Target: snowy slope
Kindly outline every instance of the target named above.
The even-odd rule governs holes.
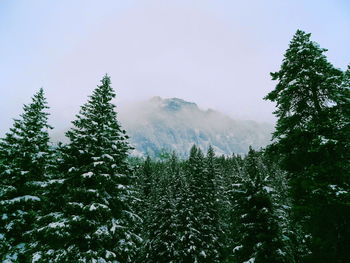
[[[130,142],[135,148],[134,154],[144,154],[157,155],[161,150],[170,151],[175,151],[181,155],[186,155],[193,144],[196,144],[205,151],[210,143],[218,154],[246,153],[250,144],[255,148],[263,147],[268,144],[270,140],[273,127],[271,124],[259,123],[252,121],[235,120],[225,115],[213,110],[202,110],[194,103],[185,101],[177,98],[165,99],[159,97],[155,97],[147,101],[131,105],[128,108],[120,109],[119,119],[130,138]]]

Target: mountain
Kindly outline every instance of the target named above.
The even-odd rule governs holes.
[[[130,137],[130,143],[135,147],[134,154],[139,155],[149,154],[153,156],[158,154],[163,151],[168,152],[175,150],[181,156],[185,156],[191,147],[194,143],[205,151],[211,143],[217,154],[247,153],[250,144],[254,148],[258,148],[266,146],[270,141],[273,128],[273,124],[260,123],[253,121],[239,120],[235,120],[217,111],[211,110],[201,110],[195,103],[176,98],[165,99],[158,97],[154,97],[150,100],[131,105],[128,107],[120,110],[119,118],[123,127],[127,132]]]

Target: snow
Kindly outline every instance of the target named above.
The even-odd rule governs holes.
[[[82,173],[82,177],[87,178],[91,178],[93,176],[93,172],[88,172],[83,174]]]
[[[339,142],[337,140],[329,139],[328,139],[324,136],[320,135],[319,138],[321,142],[320,141],[320,145],[324,145],[330,143],[335,143]]]
[[[81,219],[81,217],[77,215],[74,215],[72,219],[74,221],[80,221]]]
[[[93,211],[97,210],[97,206],[94,205],[96,204],[92,204],[89,209],[89,211]]]
[[[123,210],[124,213],[128,215],[131,219],[135,221],[136,220],[142,222],[142,218],[140,217],[136,214],[126,210]],[[198,232],[197,229],[196,231]]]
[[[335,195],[338,196],[343,194],[347,194],[349,192],[345,190],[336,185],[329,185],[330,188],[334,191],[335,191]]]
[[[206,254],[205,251],[201,251],[200,254],[202,256],[205,258],[208,256]]]
[[[106,236],[110,235],[108,230],[107,226],[100,226],[95,232],[94,234],[98,236],[102,236],[102,235]]]
[[[264,213],[268,213],[268,209],[265,207],[260,210]]]
[[[49,184],[58,183],[62,183],[66,180],[64,179],[53,179],[48,181]]]
[[[241,245],[238,246],[234,247],[233,249],[233,253],[234,253],[244,247]]]
[[[68,172],[71,172],[77,169],[74,167],[70,167],[72,168],[69,168]]]
[[[14,170],[11,169],[7,169],[3,172],[6,174],[12,174],[10,173]]]
[[[117,220],[113,218],[112,221],[112,228],[111,226],[110,230],[113,234],[117,228],[122,228],[124,227],[118,224],[118,220]]]
[[[90,205],[89,210],[90,211],[94,211],[101,208],[104,209],[110,210],[109,209],[109,207],[103,204],[94,203]]]
[[[116,254],[113,252],[107,250],[106,253],[106,257],[107,259],[112,257],[116,257]]]
[[[348,192],[344,190],[341,190],[336,192],[336,196],[343,194],[347,194]]]
[[[98,162],[93,162],[93,166],[95,167],[99,165],[101,165],[105,162],[101,161],[96,161]]]
[[[114,161],[114,159],[111,155],[107,154],[103,154],[102,157],[103,158],[107,158],[113,161]]]
[[[65,223],[63,222],[53,222],[55,223],[50,223],[48,226],[51,228],[61,228],[65,227]]]
[[[286,256],[286,253],[281,250],[282,249],[277,249],[277,253],[282,256]]]
[[[332,190],[336,190],[337,186],[338,185],[329,185],[329,186]]]
[[[2,204],[10,204],[23,201],[40,201],[40,198],[35,196],[28,195],[24,195],[24,196],[17,197],[9,200],[1,201]]]
[[[76,202],[68,202],[69,205],[77,206],[81,208],[84,206],[82,203]]]
[[[297,82],[297,80],[293,79],[295,80],[290,81],[289,84],[290,85],[295,85]]]
[[[263,189],[268,193],[275,191],[274,190],[274,189],[268,186],[264,186]]]
[[[23,252],[24,252],[25,243],[21,243],[16,246],[15,247],[17,251],[19,251],[12,254],[7,254],[5,258],[6,259],[1,262],[3,263],[12,263],[17,262],[18,254],[18,252]]]
[[[12,220],[10,223],[5,226],[5,229],[8,231],[12,229],[14,224],[14,223]]]
[[[34,263],[41,259],[41,257],[40,253],[36,252],[36,254],[35,252],[32,259],[32,263]]]

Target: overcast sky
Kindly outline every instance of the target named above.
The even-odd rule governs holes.
[[[92,1],[0,0],[0,136],[12,125],[12,119],[22,112],[22,104],[30,102],[30,98],[40,87],[44,87],[51,111],[50,123],[59,128],[67,126],[105,73],[109,74],[117,94],[117,104],[121,107],[131,102],[147,99],[153,96],[176,97],[195,102],[202,108],[212,108],[238,118],[272,122],[274,105],[261,99],[275,87],[268,73],[279,69],[285,49],[297,28],[313,33],[311,38],[330,51],[326,53],[335,66],[344,69],[350,62],[350,0],[324,0],[206,1],[174,1]]]

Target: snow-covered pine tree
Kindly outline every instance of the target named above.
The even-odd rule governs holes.
[[[270,188],[270,197],[274,207],[275,216],[277,217],[284,247],[284,252],[286,257],[294,259],[295,262],[301,262],[302,256],[310,253],[307,246],[307,241],[304,236],[300,225],[293,221],[291,215],[292,201],[290,195],[290,187],[286,171],[282,170],[278,165],[278,161],[271,159],[265,150],[261,150],[261,159],[262,168],[268,176],[266,182]]]
[[[136,214],[142,215],[142,221],[140,221],[138,225],[135,225],[135,229],[137,233],[139,233],[143,240],[146,243],[149,230],[148,227],[151,221],[150,214],[154,204],[154,196],[155,196],[153,183],[155,171],[154,167],[156,164],[148,155],[144,161],[140,158],[131,158],[133,161],[135,173],[135,200],[133,207],[132,207]],[[140,252],[138,250],[137,257],[134,262],[141,262],[145,258],[144,251],[145,243],[140,246]]]
[[[289,256],[282,238],[282,233],[276,208],[278,208],[273,201],[272,194],[275,190],[271,186],[270,178],[261,160],[260,153],[250,149],[245,161],[241,182],[234,186],[237,200],[235,207],[238,218],[237,223],[237,241],[236,246],[233,250],[235,262],[241,263],[245,262],[254,263],[290,263],[294,261],[290,254]]]
[[[344,142],[348,141],[349,135],[349,128],[345,128],[347,121],[343,121],[348,114],[341,105],[346,105],[341,100],[345,96],[344,81],[344,73],[329,62],[324,54],[326,49],[320,48],[318,44],[310,40],[310,35],[299,29],[293,37],[285,54],[280,70],[271,74],[273,80],[278,81],[275,89],[264,98],[277,103],[277,110],[274,112],[278,119],[274,134],[275,142],[269,147],[270,151],[278,154],[283,168],[289,172],[293,202],[293,213],[297,221],[303,225],[306,234],[311,234],[312,242],[311,247],[313,254],[309,259],[313,262],[346,262],[350,260],[350,251],[342,245],[347,240],[348,232],[343,230],[350,228],[345,222],[350,222],[350,210],[345,199],[341,201],[344,191],[347,191],[349,174],[348,170],[349,156],[349,148]]]
[[[62,195],[66,190],[64,175],[65,171],[62,166],[63,158],[63,148],[66,146],[60,143],[58,145],[53,147],[52,156],[52,163],[49,167],[49,171],[45,179],[41,184],[42,190],[42,196],[43,204],[40,216],[37,220],[36,227],[33,232],[32,235],[35,242],[32,249],[32,262],[47,262],[48,258],[41,256],[51,248],[54,248],[48,253],[52,253],[56,249],[61,247],[63,234],[56,224],[59,220],[63,218],[63,211],[65,203],[64,199]]]
[[[217,226],[214,221],[216,216],[213,211],[215,204],[215,196],[213,192],[213,181],[209,182],[209,174],[207,170],[203,153],[195,145],[191,148],[189,158],[186,164],[185,172],[186,178],[186,184],[182,190],[182,195],[179,199],[178,205],[179,227],[178,233],[180,242],[179,247],[180,262],[218,262],[219,258],[218,243],[218,237]]]
[[[72,122],[74,126],[66,134],[70,141],[63,149],[62,158],[62,168],[65,172],[61,196],[64,201],[62,213],[58,213],[54,221],[41,229],[46,235],[51,236],[57,241],[54,246],[48,246],[37,252],[37,262],[55,262],[60,263],[83,262],[87,263],[100,262],[132,262],[139,237],[132,230],[132,222],[139,219],[130,208],[130,200],[133,194],[133,190],[130,183],[131,173],[126,159],[130,148],[127,142],[127,136],[118,123],[114,105],[112,101],[116,95],[110,85],[110,79],[106,74],[101,81],[101,85],[94,90],[87,103],[82,106],[76,120]]]
[[[205,200],[204,204],[203,218],[203,222],[207,224],[204,230],[204,235],[210,248],[211,252],[210,256],[213,262],[221,258],[221,253],[223,249],[223,244],[221,243],[224,239],[220,223],[219,216],[220,201],[218,195],[219,194],[218,183],[221,179],[217,164],[214,150],[210,144],[207,153],[205,160],[205,164],[206,172],[203,177],[203,185],[204,191],[203,196]]]
[[[180,241],[178,239],[178,217],[176,205],[178,201],[178,196],[183,186],[183,176],[180,175],[179,162],[174,152],[170,159],[164,163],[158,163],[157,167],[158,167],[154,178],[152,190],[149,201],[150,201],[144,227],[146,228],[145,244],[142,258],[140,262],[159,263],[180,263],[177,247]]]
[[[217,158],[220,170],[220,175],[217,181],[218,188],[217,197],[219,200],[219,214],[220,226],[223,232],[222,234],[223,240],[222,239],[223,246],[221,254],[225,261],[222,262],[233,262],[234,258],[232,254],[232,250],[235,246],[238,234],[237,230],[239,222],[238,218],[239,216],[237,205],[238,194],[240,193],[241,182],[242,158],[240,155],[233,155],[229,157],[221,157]]]
[[[142,188],[143,196],[147,199],[148,199],[152,191],[151,192],[152,184],[152,172],[153,174],[152,167],[152,161],[150,157],[151,156],[147,156],[145,161],[143,165],[142,174]]]
[[[8,263],[13,262],[29,262],[31,252],[29,251],[33,244],[32,236],[31,236],[43,206],[42,193],[42,185],[45,180],[47,170],[50,164],[51,154],[48,131],[51,127],[47,124],[48,114],[46,111],[48,109],[42,88],[33,97],[31,103],[23,106],[23,112],[19,119],[14,120],[14,125],[0,142],[0,244],[0,261]]]

